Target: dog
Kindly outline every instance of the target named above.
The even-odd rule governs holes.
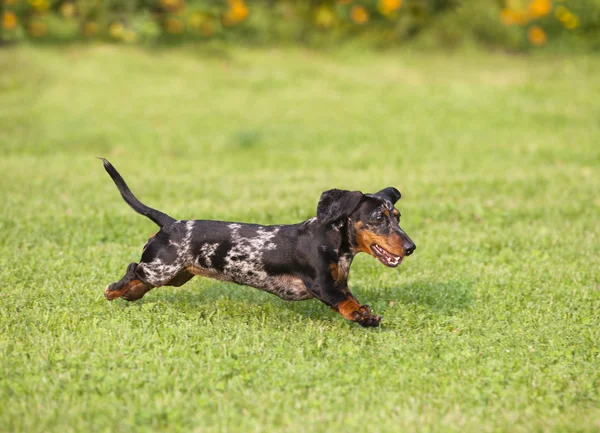
[[[135,197],[120,174],[106,159],[99,157],[126,203],[138,213],[147,217],[159,226],[160,230],[149,238],[143,248],[140,263],[130,263],[122,279],[107,286],[103,294],[109,301],[120,297],[129,301],[138,300],[154,287],[183,285],[196,275],[258,288],[290,302],[314,298],[324,303],[347,319],[366,327],[378,327],[382,317],[373,313],[369,305],[361,305],[349,290],[348,281],[350,266],[355,255],[362,252],[373,256],[386,266],[395,267],[416,250],[416,245],[399,226],[400,212],[393,206],[402,196],[396,188],[388,187],[374,194],[364,194],[359,191],[333,189],[323,192],[318,202],[316,216],[298,224],[265,226],[253,224],[207,220],[177,220],[166,214],[143,204]]]

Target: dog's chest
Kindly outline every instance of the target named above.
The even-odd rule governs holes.
[[[271,275],[265,268],[264,257],[265,253],[276,250],[277,246],[274,241],[279,229],[273,228],[258,227],[251,232],[240,233],[243,226],[239,224],[233,223],[228,226],[232,234],[227,242],[229,248],[223,248],[224,243],[207,243],[202,246],[196,259],[194,265],[197,274],[221,280],[228,281],[261,289],[274,294],[286,300],[304,300],[312,297],[301,279],[293,275],[279,273]]]

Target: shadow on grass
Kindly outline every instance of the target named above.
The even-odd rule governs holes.
[[[228,283],[209,283],[209,285],[189,283],[185,286],[178,288],[168,287],[153,289],[143,299],[130,303],[123,302],[123,306],[141,306],[147,303],[167,303],[177,309],[185,310],[190,308],[199,310],[227,309],[231,315],[251,315],[262,311],[274,316],[281,314],[281,319],[292,316],[297,314],[314,320],[328,321],[337,314],[320,302],[314,299],[295,302],[284,301],[276,296],[248,286],[239,286]]]
[[[392,302],[408,306],[413,305],[418,305],[442,314],[453,314],[454,312],[468,308],[473,302],[473,291],[474,281],[462,280],[439,281],[435,280],[421,280],[419,281],[409,282],[393,287],[384,287],[381,291],[381,297],[386,299],[388,303]],[[368,292],[366,296],[372,296]],[[359,289],[356,293],[361,293]]]
[[[245,310],[259,310],[275,312],[283,310],[282,316],[298,314],[311,320],[328,321],[339,315],[317,300],[311,300],[299,302],[287,302],[267,293],[253,288],[225,283],[208,284],[201,287],[193,283],[180,288],[159,288],[152,291],[141,300],[129,305],[138,305],[150,302],[163,302],[184,308],[210,309],[222,306],[224,301],[232,308],[232,312],[239,310],[240,315]],[[433,314],[451,315],[470,306],[473,301],[473,281],[445,281],[423,280],[403,284],[398,286],[367,290],[355,286],[353,292],[360,301],[372,306],[377,313],[384,314],[393,306],[411,309],[430,310]]]

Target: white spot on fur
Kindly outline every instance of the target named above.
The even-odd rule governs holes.
[[[227,279],[234,282],[255,287],[267,291],[287,300],[297,300],[308,299],[312,297],[301,279],[290,275],[269,275],[265,270],[263,257],[265,252],[275,250],[277,246],[272,240],[279,231],[279,227],[264,228],[254,226],[255,230],[254,234],[246,237],[241,236],[239,232],[242,225],[235,223],[228,226],[232,231],[230,240],[232,245],[225,259],[224,273]]]
[[[352,256],[350,255],[343,255],[339,257],[338,263],[339,273],[347,276],[349,274],[350,266],[352,262]]]
[[[199,258],[202,258],[206,264],[207,267],[212,267],[212,257],[215,253],[219,245],[219,243],[207,243],[201,246]]]
[[[166,284],[180,272],[185,269],[196,275],[252,286],[267,291],[287,300],[300,300],[312,298],[304,283],[299,277],[284,274],[276,275],[269,275],[265,269],[263,256],[265,252],[275,250],[277,245],[272,241],[281,228],[275,227],[248,226],[244,228],[251,233],[244,237],[240,233],[243,224],[234,223],[227,225],[231,232],[230,239],[231,247],[226,256],[223,273],[213,268],[213,260],[220,243],[208,243],[201,246],[197,256],[192,255],[194,221],[177,221],[174,225],[179,224],[184,231],[183,237],[179,242],[171,240],[168,246],[176,250],[176,260],[171,263],[163,263],[158,258],[149,263],[141,263],[138,268],[142,273],[147,282],[155,286],[160,286]]]
[[[224,272],[229,275],[237,282],[262,288],[269,277],[265,270],[262,258],[265,251],[273,250],[277,247],[271,240],[278,232],[279,228],[266,230],[262,227],[256,228],[255,236],[248,237],[244,237],[239,234],[240,224],[230,224],[229,227],[232,230],[231,237],[232,246],[225,259]]]
[[[187,231],[182,243],[182,253],[185,254],[190,254],[191,247],[192,233],[194,225],[194,221],[187,221],[186,224],[186,229]]]
[[[194,221],[177,221],[172,225],[184,225],[185,230],[185,234],[181,242],[169,241],[169,246],[176,248],[176,259],[170,263],[164,263],[157,257],[152,262],[146,263],[140,263],[138,270],[142,272],[146,281],[154,286],[161,286],[167,283],[173,278],[182,270],[187,267],[192,258],[191,251],[192,232],[194,225]]]

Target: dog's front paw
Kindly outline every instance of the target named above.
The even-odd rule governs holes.
[[[362,327],[378,327],[380,322],[383,317],[378,315],[373,314],[371,308],[367,305],[362,305],[356,312],[355,321],[359,323]]]

